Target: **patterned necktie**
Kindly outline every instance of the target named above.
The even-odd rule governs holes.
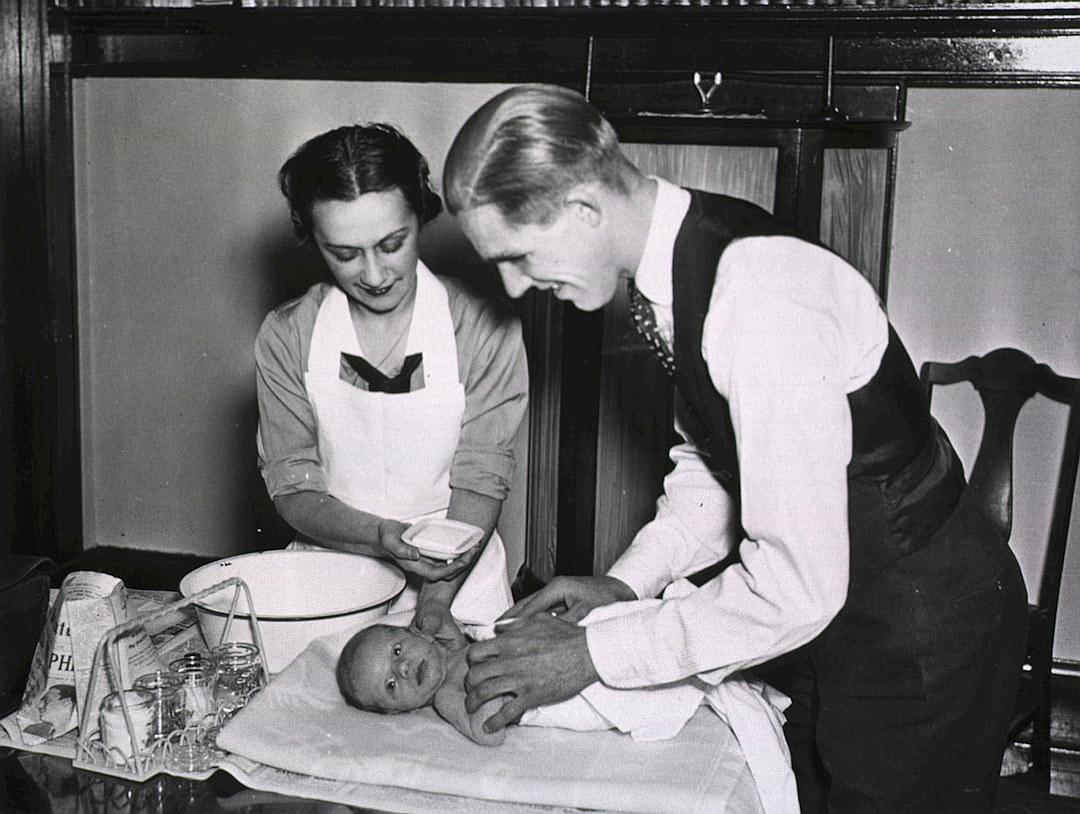
[[[660,334],[652,307],[638,290],[634,284],[632,279],[628,279],[629,306],[637,331],[653,351],[669,376],[674,377],[675,373],[675,362],[672,352]]]

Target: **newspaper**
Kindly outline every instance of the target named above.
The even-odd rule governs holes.
[[[95,687],[90,686],[94,655],[100,641],[109,630],[129,620],[129,603],[127,591],[122,581],[110,575],[92,571],[78,571],[67,575],[52,605],[38,643],[20,707],[15,716],[21,741],[31,746],[65,735],[78,727],[82,709],[97,710],[106,693],[132,686],[135,677],[165,667],[147,631],[143,627],[118,639],[118,659],[108,658],[100,665]],[[97,715],[91,714],[92,728],[97,729]]]
[[[149,635],[161,659],[166,663],[185,654],[195,652],[209,657],[210,652],[202,636],[195,608],[190,606],[175,610],[170,610],[180,597],[179,592],[145,589],[128,589],[129,617],[146,617],[144,628]]]

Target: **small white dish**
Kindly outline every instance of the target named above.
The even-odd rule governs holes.
[[[459,521],[443,518],[432,518],[419,521],[408,528],[402,535],[402,540],[417,548],[422,555],[449,562],[477,545],[483,536],[483,530],[473,525]]]

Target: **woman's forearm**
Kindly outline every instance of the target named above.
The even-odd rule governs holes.
[[[294,530],[316,542],[342,551],[385,557],[385,552],[379,542],[379,525],[383,518],[370,513],[355,509],[326,493],[310,491],[302,491],[277,497],[274,501],[275,508],[281,516]]]
[[[482,529],[484,533],[479,546],[486,546],[501,514],[502,501],[479,493],[463,489],[453,489],[447,513],[448,518],[472,524]],[[452,602],[465,579],[471,571],[472,567],[451,579],[428,582],[421,587],[417,603],[422,603],[429,600],[437,600],[448,606]]]

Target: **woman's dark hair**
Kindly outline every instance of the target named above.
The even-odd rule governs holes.
[[[442,202],[431,186],[428,163],[416,148],[400,131],[387,123],[342,126],[312,138],[299,147],[282,166],[278,175],[279,186],[287,200],[296,234],[303,242],[311,237],[311,215],[313,204],[323,200],[351,201],[366,193],[399,188],[422,225],[436,217],[442,209]]]

